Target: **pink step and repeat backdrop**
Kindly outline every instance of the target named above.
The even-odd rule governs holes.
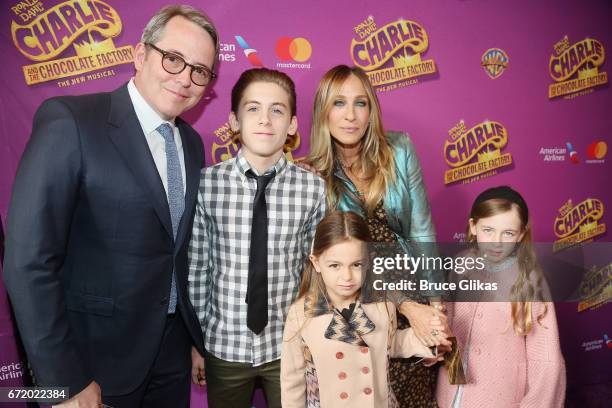
[[[566,245],[580,243],[583,249],[609,241],[611,164],[612,100],[608,75],[612,68],[605,51],[612,50],[612,3],[606,0],[569,1],[381,0],[374,2],[355,0],[264,1],[260,2],[194,0],[191,4],[208,12],[220,31],[219,77],[208,91],[204,102],[185,116],[204,139],[208,165],[233,156],[238,147],[231,143],[227,119],[231,87],[241,72],[256,65],[279,69],[290,75],[297,84],[301,146],[290,154],[297,159],[307,154],[312,102],[318,80],[331,67],[340,63],[360,66],[367,71],[381,101],[385,128],[408,132],[416,144],[440,242],[462,241],[469,206],[477,193],[490,186],[508,184],[521,191],[531,208],[536,240],[555,244],[562,253]],[[109,91],[126,82],[133,74],[132,53],[146,22],[167,0],[128,1],[112,0],[63,1],[57,0],[2,0],[0,7],[0,55],[2,59],[0,110],[0,214],[5,221],[15,170],[30,133],[33,114],[43,99],[58,95]],[[595,265],[582,278],[582,302],[565,302],[557,304],[563,350],[568,368],[568,406],[603,406],[612,396],[612,349],[610,319],[610,263]],[[6,295],[0,286],[0,386],[19,385],[27,371],[26,359],[18,353]],[[205,390],[193,389],[193,401],[205,406]],[[257,395],[254,405],[266,406]]]

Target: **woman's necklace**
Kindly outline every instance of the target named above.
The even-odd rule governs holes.
[[[358,159],[353,160],[350,164],[345,161],[340,155],[339,160],[340,166],[346,171],[351,171]]]
[[[356,178],[360,180],[365,180],[365,177],[362,176],[362,168],[359,169],[359,172],[355,171],[357,166],[356,165],[356,164],[360,158],[358,157],[349,164],[340,154],[339,159],[339,163],[341,167],[347,175],[352,176],[351,178]]]
[[[356,166],[360,158],[358,154],[353,156],[350,164],[342,154],[338,154],[338,161],[343,171],[352,183],[357,191],[358,196],[363,201],[367,192],[367,181],[365,177],[363,177],[363,170],[360,166]]]
[[[346,175],[350,180],[352,182],[361,198],[364,198],[367,190],[367,184],[365,178],[358,174],[351,168],[346,168],[342,167]]]

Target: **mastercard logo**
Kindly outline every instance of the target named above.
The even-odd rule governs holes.
[[[597,141],[590,144],[587,148],[587,155],[589,159],[598,159],[598,160],[602,159],[606,156],[607,152],[607,143],[604,141]]]
[[[305,62],[312,56],[312,47],[309,41],[304,38],[298,37],[299,38],[282,37],[276,42],[275,52],[279,59],[284,62],[288,62],[292,61],[299,62]]]

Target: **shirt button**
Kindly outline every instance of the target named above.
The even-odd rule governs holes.
[[[368,387],[367,387],[363,390],[364,394],[369,395],[372,393],[372,389]]]
[[[483,315],[482,312],[480,312],[477,314],[477,318],[479,319],[482,319]]]
[[[481,350],[479,348],[475,348],[474,350],[475,354],[479,355],[481,354]]]
[[[347,374],[345,372],[341,372],[338,374],[338,378],[341,380],[343,380],[347,378]]]
[[[346,399],[348,398],[348,394],[346,392],[342,392],[339,396],[340,396],[340,399]]]
[[[362,352],[360,353],[367,354],[369,351],[368,347],[361,347],[360,351]]]
[[[337,359],[343,359],[344,355],[342,352],[337,352],[335,356],[336,356]]]
[[[368,374],[370,370],[368,367],[363,367],[361,370],[362,373],[364,374]]]

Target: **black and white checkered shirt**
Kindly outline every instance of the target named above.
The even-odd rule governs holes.
[[[316,226],[323,217],[326,209],[325,185],[321,178],[288,162],[284,155],[275,165],[276,177],[267,185],[266,198],[268,214],[268,324],[258,336],[247,327],[247,306],[246,301],[253,203],[257,188],[257,181],[247,177],[245,173],[251,168],[240,151],[236,157],[202,170],[192,238],[189,249],[189,295],[201,322],[206,350],[222,360],[260,365],[280,358],[283,330],[286,314],[297,293],[304,263],[308,254]]]

